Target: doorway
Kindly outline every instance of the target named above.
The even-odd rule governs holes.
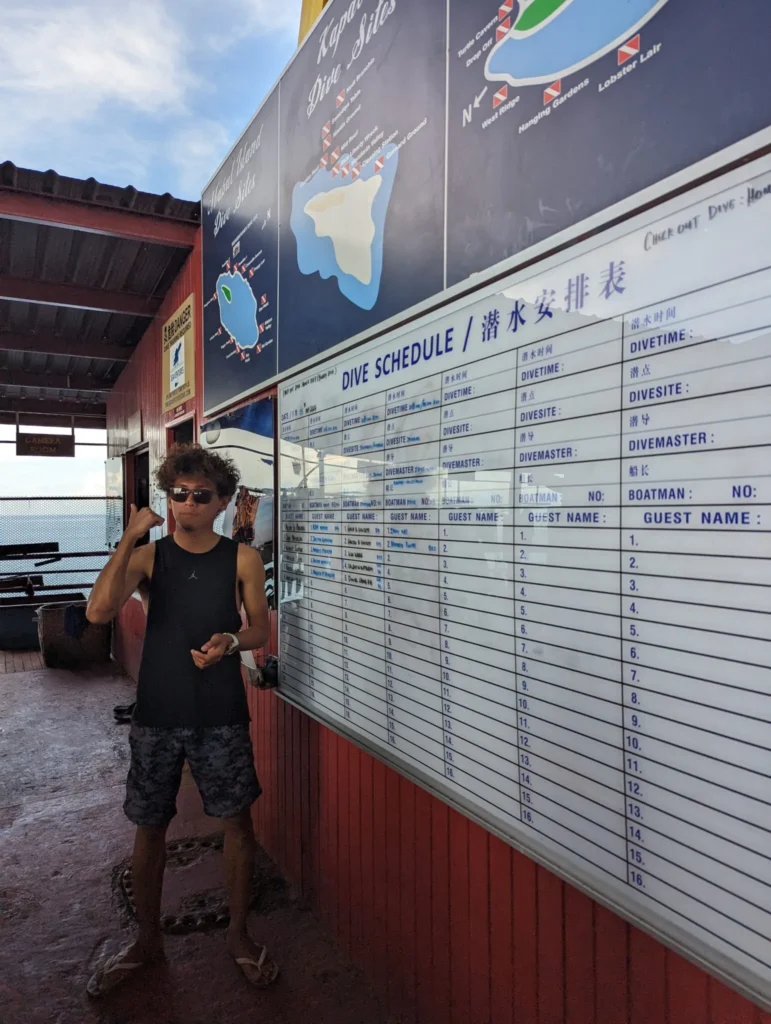
[[[194,442],[194,419],[190,418],[174,427],[169,431],[170,435],[170,440],[172,444],[186,444]]]

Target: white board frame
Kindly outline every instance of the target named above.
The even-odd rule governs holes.
[[[524,840],[508,832],[501,820],[479,814],[479,809],[450,786],[445,786],[401,757],[394,748],[388,756],[359,733],[331,717],[279,690],[281,699],[360,748],[546,868],[596,901],[739,992],[764,1009],[771,1010],[771,983],[722,954],[707,943],[662,916],[653,908],[643,910],[623,899],[625,883],[616,883],[607,876],[578,871],[574,862],[560,856],[536,838]],[[554,239],[543,245],[549,251],[534,269],[533,250],[529,250],[527,273],[519,265],[505,279],[487,283],[446,304],[441,315],[450,315],[470,304],[515,287],[520,281],[536,272],[546,272],[567,259],[573,260],[601,244],[609,243],[645,226],[652,219],[665,218],[686,206],[707,200],[711,195],[741,184],[751,178],[771,171],[771,155],[763,155],[710,179],[660,203],[648,202],[646,211],[638,211],[600,233],[596,228],[589,238],[584,237],[566,252],[564,240],[559,253],[553,253]],[[318,360],[311,360],[282,380],[284,389],[305,376],[320,363],[329,363],[356,346],[350,342],[327,352]],[[395,343],[401,336],[418,332],[435,318],[437,303],[431,302],[432,315],[425,314],[391,333],[389,341]],[[279,451],[279,546],[282,534],[282,491],[280,475],[282,462]],[[279,386],[278,397],[279,446],[280,437],[282,390]],[[579,231],[570,229],[565,235],[576,237]],[[282,633],[280,601],[278,636]],[[704,163],[714,166],[718,159],[714,157]],[[690,171],[674,177],[686,179]],[[582,226],[585,235],[587,223]]]

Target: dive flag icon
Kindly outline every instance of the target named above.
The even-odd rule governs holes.
[[[495,93],[493,97],[493,109],[497,108],[508,99],[508,86],[504,85],[497,91]]]
[[[629,60],[640,54],[641,38],[640,34],[638,34],[626,42],[618,50],[618,66],[621,66]]]
[[[557,80],[545,89],[543,95],[543,101],[544,105],[547,105],[561,95],[561,80]]]

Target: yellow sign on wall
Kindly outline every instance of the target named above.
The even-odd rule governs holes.
[[[163,412],[168,412],[182,405],[195,395],[195,333],[194,296],[190,295],[163,326],[162,330],[163,362]]]
[[[313,26],[318,17],[326,4],[326,0],[303,0],[301,12],[301,20],[299,36],[299,43],[302,43],[305,37]]]

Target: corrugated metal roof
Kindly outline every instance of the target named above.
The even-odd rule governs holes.
[[[143,242],[93,232],[0,217],[0,274],[18,280],[101,290],[161,301],[188,257],[187,249]],[[94,395],[71,388],[45,388],[43,375],[40,388],[8,384],[14,373],[66,376],[94,378],[95,384],[112,382],[123,367],[112,359],[43,354],[34,350],[37,336],[124,347],[128,356],[149,325],[145,317],[29,302],[0,300],[0,332],[24,337],[25,351],[0,351],[0,398],[54,398],[91,402]],[[83,180],[62,176],[51,170],[43,172],[17,167],[9,161],[0,165],[0,190],[74,202],[77,206],[129,212],[194,225],[200,224],[200,203],[139,191],[135,188],[106,185],[91,178]]]
[[[104,184],[93,178],[79,179],[60,175],[53,170],[39,171],[18,167],[10,161],[0,164],[0,187],[29,192],[36,195],[49,195],[56,198],[92,203],[114,209],[121,209],[200,224],[200,202],[177,199],[167,192],[161,195],[139,191],[131,186],[121,187]]]
[[[53,334],[57,337],[78,339],[91,342],[103,342],[132,347],[137,344],[147,327],[147,318],[65,307],[22,302],[11,302],[0,299],[0,332],[11,332],[33,336],[37,334]]]
[[[3,398],[11,399],[26,399],[37,400],[44,399],[58,401],[77,401],[86,404],[97,404],[105,402],[110,390],[96,391],[69,388],[58,388],[42,386],[38,387],[27,386],[23,387],[18,387],[11,385],[2,385]]]
[[[111,360],[93,359],[81,356],[53,355],[34,352],[0,351],[0,379],[15,372],[56,375],[91,376],[98,381],[115,381],[125,364]]]

